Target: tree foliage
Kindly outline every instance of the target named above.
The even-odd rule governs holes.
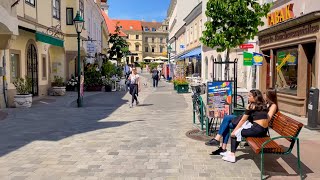
[[[262,21],[262,17],[265,17],[270,10],[271,4],[260,5],[257,0],[208,0],[207,6],[205,14],[211,19],[205,23],[206,30],[203,31],[203,35],[200,39],[203,44],[207,46],[212,48],[217,47],[218,53],[227,50],[229,53],[229,50],[243,44],[246,40],[253,39],[258,32],[258,27],[264,25],[264,22]]]
[[[108,52],[110,54],[110,58],[115,57],[118,59],[120,59],[124,57],[125,56],[130,53],[128,44],[126,40],[122,37],[120,35],[120,28],[117,23],[115,32],[116,33],[110,34],[109,43],[110,44],[112,45]]]

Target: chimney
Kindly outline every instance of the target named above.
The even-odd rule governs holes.
[[[101,0],[101,8],[108,16],[108,8],[109,10],[108,0]]]

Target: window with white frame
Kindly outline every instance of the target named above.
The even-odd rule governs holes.
[[[84,18],[84,4],[83,0],[79,0],[79,8],[81,17]]]
[[[35,1],[37,0],[25,0],[26,3],[30,5],[35,6]]]
[[[73,15],[74,17],[73,12],[73,8],[66,8],[66,24],[69,25],[73,25],[73,17],[74,19]]]
[[[53,10],[52,8],[53,12],[51,13],[53,13],[53,17],[57,19],[60,19],[60,0],[52,0],[52,6]]]

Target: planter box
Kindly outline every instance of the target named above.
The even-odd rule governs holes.
[[[14,103],[16,108],[30,108],[32,105],[32,94],[27,94],[29,95],[15,95],[14,98]]]
[[[52,87],[52,95],[55,96],[64,96],[66,93],[66,87],[59,87],[56,86]]]
[[[177,85],[177,93],[188,93],[189,91],[189,85]]]
[[[86,86],[86,91],[101,91],[102,90],[102,86],[88,86],[87,88]]]
[[[112,90],[112,86],[110,85],[105,85],[105,92],[111,92]]]
[[[174,84],[174,90],[177,90],[177,86],[178,85]]]

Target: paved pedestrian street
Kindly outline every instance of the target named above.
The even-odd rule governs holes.
[[[195,128],[192,124],[192,110],[190,94],[178,94],[174,92],[171,84],[161,81],[159,86],[155,91],[151,86],[151,79],[148,75],[143,80],[149,84],[144,87],[139,95],[141,106],[129,108],[128,101],[131,97],[125,92],[106,92],[86,93],[84,108],[75,108],[76,93],[71,93],[63,97],[48,97],[34,103],[33,107],[29,109],[7,109],[8,117],[0,122],[0,180],[42,179],[46,180],[55,179],[73,179],[77,180],[112,179],[179,179],[183,180],[198,179],[260,179],[259,156],[255,155],[248,147],[240,149],[237,163],[224,162],[220,156],[210,156],[213,147],[204,146],[204,142],[191,139],[186,136],[186,132]],[[311,146],[320,147],[318,139],[307,139],[320,134],[303,129],[301,144],[303,169],[308,179],[315,179],[320,176],[318,156],[309,157],[312,153],[320,152]],[[298,179],[296,168],[295,153],[283,159],[278,156],[266,156],[266,171],[270,179]],[[302,151],[307,150],[308,154]],[[302,140],[306,138],[306,143]]]

